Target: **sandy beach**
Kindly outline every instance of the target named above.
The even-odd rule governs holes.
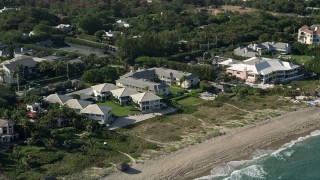
[[[189,179],[197,174],[201,174],[210,167],[214,166],[216,164],[222,163],[248,156],[256,149],[263,148],[278,141],[282,141],[287,137],[312,131],[320,127],[320,107],[311,107],[284,114],[284,115],[267,120],[240,128],[235,129],[231,132],[219,137],[205,141],[199,144],[183,149],[182,149],[170,154],[161,156],[155,159],[147,161],[143,163],[133,165],[132,168],[125,173],[120,172],[109,175],[104,178],[108,180],[115,179],[127,180],[158,179]]]

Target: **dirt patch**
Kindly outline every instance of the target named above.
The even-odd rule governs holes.
[[[244,14],[242,13],[250,13],[256,11],[256,9],[245,7],[240,6],[236,6],[224,5],[226,6],[222,6],[219,8],[207,8],[203,7],[199,8],[196,9],[197,12],[207,12],[212,15],[216,15],[222,13],[228,13],[228,12]]]

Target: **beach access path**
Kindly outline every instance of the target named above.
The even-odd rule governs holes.
[[[255,149],[262,148],[272,143],[291,135],[302,133],[319,128],[320,126],[320,107],[310,107],[285,114],[284,115],[267,120],[240,128],[235,129],[225,135],[214,138],[203,142],[177,151],[167,155],[163,155],[152,160],[147,161],[143,163],[134,164],[127,172],[116,172],[101,179],[109,180],[117,179],[126,180],[142,180],[177,179],[181,179],[187,173],[193,172],[210,167],[216,164],[227,162],[232,160],[250,155]]]
[[[175,112],[176,110],[177,112],[177,108],[169,107],[169,108],[162,110],[157,111],[148,113],[138,113],[134,115],[124,117],[120,117],[115,120],[108,128],[108,130],[112,130],[126,126],[140,122],[146,120],[150,119],[156,116],[159,116]]]

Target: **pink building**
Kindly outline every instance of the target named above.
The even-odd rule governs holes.
[[[289,62],[278,60],[280,59],[273,59],[253,57],[237,64],[232,65],[226,69],[227,73],[237,77],[237,78],[247,81],[245,82],[255,83],[259,82],[264,83],[273,82],[277,80],[281,82],[289,81],[302,76],[298,74],[298,70],[299,66]]]

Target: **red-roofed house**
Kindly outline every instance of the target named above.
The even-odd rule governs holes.
[[[298,41],[301,43],[308,44],[312,44],[319,45],[320,43],[320,25],[314,25],[310,26],[304,25],[299,29],[298,36]]]

